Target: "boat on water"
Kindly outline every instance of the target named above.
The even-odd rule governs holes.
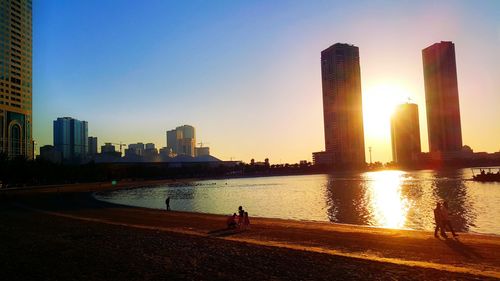
[[[495,168],[485,167],[483,168],[472,168],[473,178],[473,180],[477,181],[486,182],[496,182],[496,181],[500,182],[500,168]]]

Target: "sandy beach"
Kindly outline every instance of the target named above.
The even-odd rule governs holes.
[[[436,239],[431,232],[387,229],[316,222],[306,222],[261,218],[251,218],[251,229],[243,231],[225,230],[225,216],[127,207],[97,201],[92,196],[92,192],[109,189],[158,183],[154,182],[128,182],[113,186],[107,183],[82,184],[21,190],[1,191],[0,252],[0,271],[11,280],[236,280],[475,280],[500,279],[500,236],[461,233],[458,239]]]

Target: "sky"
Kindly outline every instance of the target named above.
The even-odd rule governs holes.
[[[153,142],[158,148],[166,146],[166,131],[188,123],[196,128],[197,140],[210,148],[211,154],[223,160],[262,161],[268,157],[271,163],[292,163],[312,159],[312,152],[324,150],[320,52],[336,42],[359,46],[363,100],[366,158],[369,162],[368,146],[372,148],[372,161],[392,161],[389,118],[394,105],[410,100],[418,104],[422,151],[428,151],[424,85],[421,50],[439,41],[451,41],[455,44],[463,142],[477,151],[500,152],[500,1],[264,1],[183,1],[147,0],[139,2],[130,0],[44,0],[33,2],[33,109],[34,137],[38,147],[52,143],[52,121],[59,117],[67,116],[89,122],[89,136],[98,136],[99,146],[107,142],[120,143]]]

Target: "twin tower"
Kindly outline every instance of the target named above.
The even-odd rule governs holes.
[[[314,163],[331,165],[335,167],[350,168],[363,167],[365,163],[365,152],[362,105],[359,48],[353,45],[337,43],[321,52],[321,65],[323,96],[324,130],[325,138],[325,151],[313,153]],[[456,69],[454,44],[450,42],[440,42],[422,50],[424,75],[429,143],[430,153],[443,153],[460,151],[462,147],[462,141]],[[416,156],[420,151],[420,141],[418,119],[418,110],[416,104],[407,104],[399,106],[392,121],[392,133],[393,157],[395,161],[401,163],[414,161]]]

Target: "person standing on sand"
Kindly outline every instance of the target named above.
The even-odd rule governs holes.
[[[436,203],[436,208],[432,211],[434,211],[435,227],[434,235],[437,239],[438,237],[437,233],[439,229],[441,235],[443,238],[447,238],[447,236],[444,230],[443,222],[442,220],[441,203],[437,202],[439,203]]]
[[[243,221],[244,227],[245,229],[250,227],[250,223],[248,215],[248,212],[244,212],[244,223]]]
[[[170,198],[168,195],[165,201],[166,206],[166,210],[169,211],[170,211]]]
[[[238,211],[238,227],[241,227],[244,221],[244,213],[245,213],[242,207],[243,206],[239,206]]]
[[[443,231],[445,231],[447,227],[452,233],[453,237],[457,237],[458,236],[455,232],[451,224],[451,219],[450,221],[449,214],[448,205],[446,201],[445,201],[441,209],[441,213],[442,225]]]

